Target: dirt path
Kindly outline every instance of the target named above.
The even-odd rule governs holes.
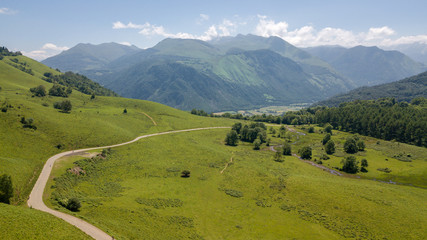
[[[93,238],[98,240],[111,240],[112,236],[109,235],[100,229],[85,221],[76,217],[49,208],[44,204],[43,199],[43,193],[50,175],[54,162],[62,157],[69,155],[86,152],[86,151],[117,147],[133,143],[141,139],[150,137],[168,134],[186,132],[193,131],[226,128],[230,127],[208,127],[206,128],[198,128],[182,130],[171,131],[151,134],[140,136],[130,141],[118,144],[107,146],[82,149],[69,151],[57,154],[49,158],[45,164],[29,196],[27,203],[29,207],[49,213],[75,226]]]
[[[233,157],[231,157],[230,161],[225,165],[224,169],[221,170],[220,174],[222,174],[231,163],[232,165],[233,159]]]
[[[152,121],[155,126],[157,126],[157,124],[153,118],[144,112],[140,112],[142,113],[146,116]]]

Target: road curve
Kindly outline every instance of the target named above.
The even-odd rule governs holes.
[[[65,213],[54,210],[49,208],[44,204],[43,199],[43,193],[51,172],[54,162],[58,159],[64,156],[77,153],[93,150],[117,147],[133,143],[143,138],[174,133],[186,132],[193,131],[214,129],[223,128],[230,128],[228,127],[207,127],[205,128],[198,128],[172,131],[156,133],[140,136],[130,141],[118,144],[107,146],[88,148],[69,151],[57,154],[49,158],[45,164],[30,194],[27,202],[28,206],[38,210],[46,212],[64,220],[65,221],[75,226],[93,238],[99,240],[111,240],[112,236],[109,235],[100,229],[87,222],[83,220]]]

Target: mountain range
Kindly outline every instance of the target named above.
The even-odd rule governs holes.
[[[306,51],[315,56],[329,63],[332,67],[345,76],[353,80],[354,83],[358,86],[371,86],[396,81],[419,73],[427,70],[427,68],[424,64],[416,62],[402,53],[397,51],[386,51],[376,47],[357,46],[352,48],[346,48],[338,46],[321,46],[319,47],[307,48]]]
[[[411,100],[418,97],[422,97],[427,98],[427,72],[423,72],[423,73],[391,83],[382,84],[374,86],[368,87],[362,87],[352,90],[345,94],[341,94],[319,102],[314,105],[328,106],[331,107],[337,106],[344,102],[350,102],[356,100],[372,100],[376,99],[389,97],[394,98],[398,101],[402,101],[411,102]]]
[[[238,35],[234,37],[226,37],[207,42],[193,39],[165,39],[153,47],[145,50],[113,43],[109,43],[98,45],[80,44],[56,56],[43,60],[44,64],[64,71],[71,70],[85,75],[125,97],[154,101],[185,110],[194,108],[203,109],[210,112],[219,111],[257,108],[266,106],[285,105],[296,103],[313,103],[361,86],[394,81],[423,71],[423,65],[413,61],[401,53],[384,51],[376,48],[357,47],[353,49],[338,48],[318,49],[300,49],[277,37],[266,38],[253,35]]]

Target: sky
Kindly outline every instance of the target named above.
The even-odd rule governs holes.
[[[149,48],[165,38],[193,38],[207,41],[220,37],[242,34],[253,34],[266,37],[277,36],[298,47],[310,47],[322,45],[338,45],[349,47],[358,45],[388,47],[398,44],[423,43],[427,44],[427,1],[423,0],[300,0],[293,1],[279,0],[246,1],[222,0],[173,1],[157,0],[153,1],[109,0],[54,0],[0,0],[0,45],[38,60],[55,55],[80,43],[98,44],[108,42],[115,42],[127,45],[134,45],[140,48]]]

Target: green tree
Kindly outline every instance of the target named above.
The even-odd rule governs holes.
[[[330,124],[326,124],[324,128],[324,131],[327,133],[332,134],[332,126]]]
[[[62,111],[66,113],[69,113],[71,111],[72,107],[71,101],[69,100],[64,100],[63,102],[62,100],[61,107]]]
[[[342,166],[341,170],[347,173],[349,173],[353,174],[358,172],[358,162],[354,156],[349,156],[341,161],[342,165]]]
[[[368,167],[368,163],[367,159],[362,159],[361,162],[361,172],[368,172],[368,170],[366,168]]]
[[[230,130],[229,134],[228,132],[225,139],[225,144],[231,146],[237,146],[238,140],[238,135],[236,131],[234,130]]]
[[[333,140],[329,140],[325,145],[325,152],[330,155],[331,154],[335,153],[335,144]]]
[[[30,88],[30,92],[34,94],[34,96],[38,97],[42,97],[46,96],[46,90],[44,86],[43,85],[39,85],[39,86],[32,88]]]
[[[181,173],[181,177],[184,178],[189,178],[190,176],[190,171],[188,170],[183,170]]]
[[[292,155],[291,145],[288,143],[284,143],[283,147],[282,148],[282,154],[285,155]]]
[[[308,133],[314,133],[314,127],[312,126],[311,125],[308,129]]]
[[[302,147],[299,151],[300,157],[303,159],[311,159],[312,155],[312,148],[308,146],[306,146]]]
[[[80,207],[81,207],[81,203],[80,203],[79,199],[75,198],[72,198],[68,200],[66,207],[69,210],[75,212],[79,211]]]
[[[346,153],[354,154],[355,153],[358,151],[358,146],[357,148],[356,142],[354,138],[350,137],[349,139],[348,137],[344,144],[344,149]]]
[[[4,175],[0,176],[0,202],[8,204],[10,204],[10,199],[13,195],[13,187],[12,183],[11,176],[10,176],[6,174],[2,174]]]
[[[96,96],[95,93],[92,93],[91,96],[91,100],[95,99]]]
[[[359,139],[356,144],[357,144],[358,151],[364,151],[365,149],[365,144],[363,140]]]
[[[64,97],[68,97],[67,91],[66,91],[65,87],[62,86],[58,84],[54,84],[50,90],[49,88],[49,95],[52,96]]]
[[[236,123],[232,126],[232,130],[234,130],[238,133],[236,134],[240,134],[240,130],[242,129],[242,123],[238,122]]]
[[[127,110],[126,107],[123,111],[123,114],[127,114]]]
[[[253,149],[255,150],[259,150],[261,145],[261,141],[258,137],[256,140],[255,139],[253,143],[254,145]]]
[[[324,137],[322,141],[322,144],[325,145],[331,138],[331,134],[329,133],[327,133]]]
[[[274,155],[273,160],[277,162],[283,162],[284,160],[282,157],[282,155],[280,151],[276,151]]]

